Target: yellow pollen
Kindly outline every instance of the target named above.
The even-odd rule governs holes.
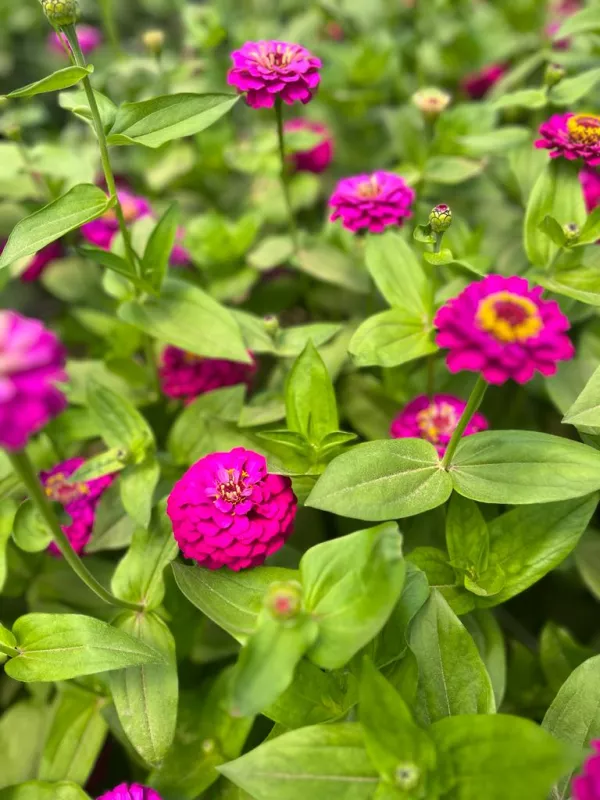
[[[62,471],[49,477],[46,482],[45,493],[50,499],[64,504],[70,502],[83,495],[89,494],[89,488],[86,483],[82,482],[71,484],[67,484],[67,477]]]
[[[438,404],[433,403],[418,413],[417,418],[417,422],[421,432],[422,437],[433,444],[439,444],[440,436],[444,434],[449,435],[454,431],[457,423],[457,416],[454,408],[448,403],[443,402]]]
[[[476,314],[476,321],[479,327],[488,332],[500,342],[523,342],[536,336],[543,327],[543,323],[538,308],[534,302],[528,298],[505,291],[501,291],[490,295],[480,302]]]
[[[595,144],[600,142],[600,117],[593,114],[575,114],[567,120],[567,127],[570,139],[578,143],[585,144]]]
[[[365,181],[358,185],[357,193],[359,197],[364,198],[376,197],[380,193],[380,188],[376,175],[371,175],[368,181]]]

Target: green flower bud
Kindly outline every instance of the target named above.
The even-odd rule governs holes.
[[[300,613],[302,605],[302,588],[299,582],[295,581],[286,581],[282,582],[274,582],[269,587],[265,599],[265,606],[275,618],[283,621],[291,619],[295,617]]]
[[[159,29],[146,30],[142,36],[142,40],[145,47],[153,54],[160,55],[164,47],[165,39],[165,35],[163,31]]]
[[[273,314],[263,316],[263,323],[266,331],[270,336],[274,336],[278,333],[280,325],[277,316]]]
[[[45,14],[50,23],[55,27],[60,28],[76,23],[79,18],[80,12],[77,0],[42,0],[42,7]]]
[[[450,207],[445,204],[438,204],[431,212],[429,216],[429,223],[433,232],[436,233],[442,233],[448,230],[452,222],[452,213]]]
[[[579,236],[580,232],[580,226],[576,223],[568,223],[563,226],[563,231],[568,242],[576,240]]]
[[[544,82],[547,87],[551,87],[559,83],[564,77],[567,71],[561,65],[549,63],[546,68],[544,78]]]

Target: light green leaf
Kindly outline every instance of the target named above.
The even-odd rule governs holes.
[[[374,366],[391,367],[400,365],[436,352],[437,348],[432,337],[433,330],[430,321],[401,308],[393,308],[386,311],[378,313],[364,320],[352,337],[349,348],[357,366]]]
[[[505,694],[507,675],[507,669],[506,646],[503,633],[501,628],[492,612],[478,608],[460,619],[472,637],[475,643],[492,682],[496,707],[500,708]]]
[[[600,31],[600,16],[596,4],[591,4],[572,15],[568,15],[563,21],[560,27],[553,37],[555,41],[559,41],[573,35]]]
[[[590,267],[579,267],[574,269],[562,270],[554,276],[535,274],[535,281],[551,292],[571,298],[595,307],[600,307],[600,274],[597,268]]]
[[[128,400],[112,389],[99,383],[92,378],[88,380],[87,389],[87,405],[95,421],[102,433],[102,437],[110,448],[122,448],[138,463],[144,458],[146,453],[154,444],[154,435],[151,427],[142,415]]]
[[[93,553],[105,550],[122,549],[130,544],[135,524],[133,519],[127,515],[120,498],[120,490],[119,481],[116,481],[103,493],[96,507],[92,537],[88,542],[85,548],[86,553]]]
[[[380,292],[391,306],[404,309],[412,316],[430,319],[432,313],[430,296],[431,292],[428,279],[414,252],[401,236],[393,232],[387,232],[381,235],[372,235],[367,238],[365,254],[368,269]]]
[[[280,329],[275,336],[275,351],[278,356],[286,358],[296,358],[311,340],[315,347],[320,348],[327,343],[342,330],[341,325],[334,323],[311,323],[309,324],[301,325]],[[324,352],[320,355],[325,358]]]
[[[32,700],[21,700],[5,710],[0,718],[0,787],[10,786],[30,779],[36,776],[37,769],[47,723],[47,709]],[[0,798],[9,797],[6,790],[0,792]]]
[[[310,443],[317,445],[331,432],[337,431],[339,423],[335,393],[329,373],[313,342],[309,340],[301,354],[296,360],[288,376],[286,388],[286,415],[289,431],[299,432]]]
[[[583,426],[587,426],[596,427],[600,426],[600,367],[598,367],[586,384],[584,389],[579,395],[574,403],[568,410],[563,419],[564,423],[572,424],[578,427]]]
[[[446,544],[451,562],[456,566],[473,566],[476,572],[483,572],[487,568],[489,549],[489,535],[487,525],[477,505],[455,493],[451,499],[446,519]]]
[[[569,106],[577,102],[591,92],[600,81],[600,69],[596,68],[581,73],[573,77],[563,79],[555,86],[550,91],[549,96],[552,103],[557,106]]]
[[[32,553],[43,551],[47,548],[53,538],[49,528],[31,501],[26,501],[19,506],[14,519],[14,523],[12,533],[13,539],[19,548],[25,552]]]
[[[270,270],[286,262],[294,252],[293,240],[288,236],[280,235],[282,236],[269,236],[264,239],[248,253],[247,260],[250,265],[255,269],[262,270]]]
[[[76,783],[68,782],[50,783],[38,781],[32,781],[4,789],[0,793],[0,800],[90,800],[89,796]]]
[[[48,92],[57,91],[70,87],[78,83],[85,77],[92,73],[94,69],[93,66],[82,67],[80,66],[69,66],[53,73],[40,80],[10,92],[7,96],[9,98],[31,97],[35,95]]]
[[[14,519],[17,508],[16,502],[10,498],[5,498],[0,501],[0,595],[4,586],[7,575],[7,546],[13,527]]]
[[[515,147],[518,147],[529,141],[531,135],[528,128],[519,126],[508,126],[481,134],[467,135],[458,138],[458,143],[468,151],[469,155],[476,157],[480,157],[488,155],[502,154]]]
[[[524,89],[504,94],[494,100],[493,105],[495,109],[515,108],[536,109],[542,108],[546,106],[548,101],[546,93],[543,89]]]
[[[69,92],[61,92],[58,99],[60,107],[70,111],[76,116],[88,124],[93,128],[93,120],[85,91],[82,89]],[[99,110],[104,131],[108,133],[116,117],[117,107],[107,96],[96,90],[92,90]]]
[[[122,503],[128,515],[144,528],[149,525],[154,499],[154,495],[160,476],[160,466],[154,455],[150,454],[141,463],[127,467],[120,475],[118,481]]]
[[[156,225],[147,243],[141,265],[142,276],[156,291],[160,291],[167,272],[170,257],[175,243],[180,213],[177,204],[173,203],[167,209]]]
[[[349,291],[362,294],[366,294],[369,290],[369,283],[368,276],[364,270],[340,250],[327,245],[315,245],[303,248],[298,252],[294,261],[299,270],[321,281],[339,286]]]

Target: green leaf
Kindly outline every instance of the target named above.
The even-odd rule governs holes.
[[[128,515],[143,527],[147,527],[150,521],[154,498],[154,493],[160,477],[160,465],[152,453],[143,461],[136,465],[130,465],[120,474],[118,482],[120,490],[121,501]]]
[[[549,620],[543,628],[540,638],[540,656],[542,668],[549,685],[554,692],[558,692],[563,684],[569,677],[575,668],[595,654],[592,650],[577,643],[566,628],[561,627]]]
[[[326,435],[337,430],[339,423],[335,393],[329,373],[313,342],[309,340],[301,354],[297,358],[287,379],[286,392],[286,416],[289,429],[301,434],[314,445],[318,445]]]
[[[564,416],[563,423],[572,424],[578,427],[585,426],[596,427],[600,426],[600,367],[598,367],[593,374],[576,400]]]
[[[13,530],[14,520],[17,508],[16,502],[10,498],[5,498],[0,501],[0,593],[1,595],[7,576],[7,547],[9,539]]]
[[[275,351],[280,357],[295,358],[300,354],[308,343],[312,341],[313,345],[318,348],[327,343],[341,331],[341,325],[334,323],[313,323],[280,329],[275,336]]]
[[[114,253],[97,248],[91,247],[83,247],[79,250],[84,256],[94,262],[111,270],[117,274],[124,276],[140,289],[147,291],[152,291],[153,287],[140,279],[132,265],[124,258]]]
[[[597,530],[590,528],[579,542],[575,551],[575,561],[583,582],[596,599],[600,599],[600,536]]]
[[[581,267],[574,269],[562,270],[554,276],[535,274],[535,281],[551,292],[571,298],[595,307],[600,307],[600,275],[598,269],[594,268]]]
[[[455,262],[455,260],[451,250],[444,248],[437,252],[429,252],[427,251],[423,253],[423,257],[426,262],[435,266],[444,266]]]
[[[576,34],[584,33],[588,33],[600,31],[600,18],[596,4],[584,8],[572,15],[567,16],[558,30],[553,37],[556,42]]]
[[[178,695],[178,679],[175,655],[175,642],[169,628],[155,613],[123,612],[114,622],[115,627],[162,654],[165,663],[148,663],[112,672],[109,677],[110,688],[120,722],[127,737],[136,750],[148,764],[159,765],[173,742],[177,715]]]
[[[443,796],[449,800],[532,800],[546,800],[553,782],[573,763],[571,752],[530,720],[503,714],[489,716],[468,715],[438,720],[431,726],[430,733],[437,746],[439,762],[446,776],[448,791]]]
[[[203,94],[181,93],[157,97],[136,103],[123,103],[118,109],[116,118],[108,135],[108,145],[140,144],[155,149],[168,141],[194,135],[207,128],[227,113],[240,98],[239,95],[212,93]]]
[[[491,681],[473,639],[438,591],[434,589],[429,598],[413,620],[410,636],[410,648],[416,657],[419,669],[418,695],[419,699],[418,713],[420,721],[430,723],[448,716],[471,714],[489,714],[495,711],[494,695]]]
[[[579,246],[596,242],[600,236],[600,207],[596,206],[588,216],[585,223],[581,229],[573,246]]]
[[[82,481],[90,481],[123,470],[127,464],[129,453],[121,447],[116,447],[109,450],[105,451],[85,461],[68,479],[68,483],[72,484]]]
[[[559,247],[564,247],[567,242],[567,238],[563,228],[554,217],[547,215],[541,222],[538,227],[544,233]]]
[[[120,498],[120,488],[119,481],[115,481],[104,491],[96,507],[92,537],[88,542],[85,548],[86,553],[93,553],[105,550],[120,549],[129,545],[131,541],[135,523],[133,519],[127,515]]]
[[[455,490],[464,496],[484,503],[503,503],[515,505],[550,502],[580,497],[600,488],[600,452],[582,444],[559,437],[537,432],[504,430],[483,432],[464,438],[458,446],[450,471]]]
[[[393,308],[386,311],[378,313],[364,320],[352,337],[349,348],[357,366],[374,366],[391,367],[400,365],[436,352],[437,348],[433,340],[431,323],[426,319],[404,309]]]
[[[350,722],[330,725],[318,725],[286,733],[262,744],[237,760],[221,766],[218,770],[235,784],[250,793],[255,800],[295,800],[308,795],[315,800],[370,800],[380,779],[366,754],[361,727]]]
[[[573,77],[563,79],[549,91],[549,96],[553,105],[560,106],[569,106],[577,102],[591,92],[600,81],[600,69],[596,68],[581,73]]]
[[[541,89],[523,89],[507,93],[494,100],[493,105],[495,109],[518,108],[533,109],[537,109],[545,107],[548,101],[545,90]]]
[[[461,620],[472,637],[475,643],[492,682],[496,707],[500,708],[505,694],[507,675],[506,647],[502,630],[492,612],[480,609],[463,616]]]
[[[39,552],[47,549],[53,538],[49,528],[31,501],[26,501],[20,505],[15,515],[12,533],[13,539],[19,548],[25,552],[32,553]]]
[[[90,800],[88,795],[77,784],[69,782],[50,783],[38,781],[31,781],[17,786],[13,786],[0,791],[0,800]]]
[[[20,221],[14,228],[0,257],[0,268],[5,267],[17,260],[33,254],[73,230],[105,213],[113,203],[100,188],[90,184],[80,184],[46,206]]]
[[[76,116],[88,124],[93,128],[93,119],[85,90],[81,89],[70,92],[61,92],[58,99],[60,107],[70,111]],[[116,116],[117,108],[115,105],[107,96],[96,90],[92,90],[99,110],[102,123],[105,134],[110,129]]]
[[[167,272],[170,257],[175,243],[180,215],[178,205],[174,202],[167,209],[156,225],[147,243],[141,265],[142,276],[156,291],[160,291]]]
[[[451,481],[448,474],[440,468],[439,458],[435,449],[430,443],[415,439],[398,440],[362,443],[333,460],[318,481],[307,500],[307,505],[341,515],[371,521],[381,521],[415,515],[440,505],[447,500],[451,492]]]
[[[285,263],[292,255],[294,251],[293,240],[288,236],[282,235],[280,236],[269,236],[264,239],[248,253],[247,260],[251,267],[260,270],[270,270]]]
[[[88,380],[87,389],[87,405],[96,423],[102,432],[102,437],[110,448],[121,448],[132,455],[137,464],[143,459],[146,453],[154,444],[154,435],[152,429],[138,410],[126,399],[112,389],[99,383],[92,378]]]
[[[142,663],[161,663],[164,659],[158,652],[98,619],[75,614],[54,614],[32,613],[18,618],[13,627],[13,633],[17,639],[20,655],[10,660],[5,667],[5,672],[11,677],[22,682],[67,680],[73,678],[121,668]]]
[[[342,251],[327,245],[316,245],[303,248],[297,253],[294,262],[298,269],[316,279],[324,282],[339,286],[348,291],[363,294],[369,293],[369,283],[368,276],[364,270],[355,263]]]
[[[60,691],[54,705],[53,714],[45,742],[37,777],[41,780],[50,781],[58,781],[63,780],[85,785],[91,773],[102,748],[107,734],[107,726],[101,714],[101,708],[106,702],[103,698],[74,686],[65,685]]]
[[[80,66],[69,66],[53,73],[38,81],[29,84],[19,89],[11,91],[6,97],[11,98],[31,97],[35,95],[48,92],[57,91],[70,87],[78,83],[85,77],[92,73],[94,70],[93,66],[82,67]]]
[[[489,155],[502,154],[511,149],[522,145],[529,141],[531,135],[528,128],[519,126],[507,126],[495,130],[480,134],[462,136],[458,138],[458,144],[467,150],[469,155],[477,158]]]
[[[319,638],[307,655],[315,664],[326,669],[335,669],[344,666],[360,648],[367,644],[381,629],[390,616],[402,590],[406,570],[402,555],[402,541],[396,523],[386,523],[375,527],[359,531],[341,538],[319,544],[306,552],[300,562],[301,583],[304,590],[304,607],[319,620]]]
[[[5,710],[0,718],[0,787],[10,786],[35,777],[47,723],[47,709],[32,700],[21,700]],[[0,798],[9,797],[6,790],[0,790]],[[30,800],[38,800],[32,796]]]
[[[367,238],[365,252],[367,267],[381,294],[391,306],[404,309],[414,316],[431,319],[430,289],[428,279],[414,252],[401,236],[393,232],[387,232],[381,235],[372,235]]]
[[[131,300],[121,305],[118,312],[120,318],[158,339],[181,348],[193,354],[210,358],[222,358],[250,364],[250,359],[240,333],[238,325],[230,312],[198,287],[169,277],[163,285],[161,296],[148,298],[144,302]]]
[[[489,535],[487,525],[477,505],[455,493],[451,499],[446,519],[446,544],[451,562],[456,565],[473,566],[477,572],[482,572],[487,568],[489,551]]]
[[[435,183],[449,185],[455,185],[465,182],[482,173],[485,166],[485,162],[472,160],[461,156],[433,156],[428,159],[425,166],[424,175],[425,180]]]

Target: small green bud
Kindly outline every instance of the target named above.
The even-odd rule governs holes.
[[[77,0],[42,0],[42,5],[44,13],[49,21],[54,27],[61,28],[76,23],[79,18],[80,14],[79,6]]]
[[[295,581],[286,581],[282,582],[274,582],[269,587],[265,599],[265,606],[275,618],[283,621],[292,619],[298,615],[301,610],[302,604],[302,588],[299,582]]]
[[[142,39],[144,46],[153,54],[160,55],[164,47],[165,39],[165,35],[163,31],[159,29],[152,29],[144,32]]]
[[[450,207],[445,204],[438,204],[431,212],[429,216],[429,223],[433,232],[436,233],[442,233],[448,230],[452,222],[452,213]]]
[[[396,783],[399,788],[406,791],[410,791],[416,787],[421,777],[420,771],[416,765],[408,762],[398,764],[395,774]]]
[[[274,336],[278,333],[280,325],[277,316],[273,314],[263,316],[263,323],[266,331],[270,336]]]
[[[567,71],[559,64],[549,63],[546,68],[544,78],[544,82],[547,87],[552,87],[559,83],[564,77]]]
[[[424,116],[434,118],[443,112],[448,106],[451,101],[451,95],[435,87],[429,87],[418,91],[413,94],[411,98],[412,103],[421,111]]]
[[[580,226],[576,223],[568,223],[563,226],[563,231],[568,242],[576,240],[579,236],[580,232]]]

